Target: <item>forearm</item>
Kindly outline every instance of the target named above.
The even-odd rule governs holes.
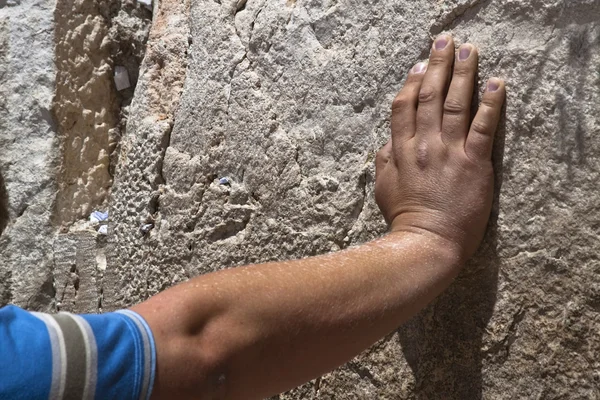
[[[338,253],[297,261],[264,264],[233,269],[200,277],[172,289],[135,308],[146,317],[160,343],[170,341],[161,339],[161,335],[173,335],[173,331],[185,332],[177,336],[180,341],[158,348],[158,376],[157,397],[173,393],[173,389],[165,386],[178,380],[182,393],[201,397],[212,392],[228,399],[255,399],[286,390],[328,371],[347,361],[408,319],[441,292],[451,281],[458,271],[460,263],[457,251],[441,239],[420,234],[399,232],[370,243]],[[189,365],[198,362],[195,368],[180,370],[168,361],[174,359],[185,360],[187,352]]]

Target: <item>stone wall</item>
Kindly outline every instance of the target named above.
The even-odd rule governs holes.
[[[98,311],[100,306],[102,269],[106,265],[104,251],[106,240],[86,219],[92,210],[106,209],[119,148],[119,141],[127,116],[147,38],[152,12],[133,0],[87,1],[55,0],[0,0],[0,192],[0,223],[0,297],[0,304],[13,303],[31,309],[47,311]],[[132,87],[118,92],[113,82],[114,68],[119,65],[127,67]]]
[[[0,239],[0,298],[2,303],[14,302],[24,306],[48,310],[53,309],[53,286],[52,282],[54,230],[51,221],[53,199],[56,192],[56,175],[54,170],[58,164],[58,147],[56,137],[56,126],[52,114],[52,102],[54,91],[56,71],[53,58],[54,36],[53,24],[54,0],[40,1],[12,0],[0,2],[0,150],[0,164],[6,196],[5,204],[9,220],[2,223],[8,225]]]
[[[334,251],[375,238],[386,230],[373,199],[374,155],[389,134],[390,103],[413,63],[426,58],[431,41],[440,32],[451,32],[459,42],[469,41],[480,47],[480,84],[493,74],[507,80],[507,106],[495,146],[496,192],[494,209],[483,246],[449,290],[417,317],[345,366],[278,398],[283,399],[409,399],[600,398],[600,200],[597,190],[600,175],[600,3],[596,0],[241,0],[162,0],[157,6],[129,117],[113,158],[116,174],[103,186],[110,197],[81,207],[110,206],[110,223],[106,241],[77,229],[83,210],[59,233],[52,206],[64,174],[55,171],[68,171],[51,120],[18,115],[29,124],[19,136],[11,125],[0,125],[0,160],[6,183],[10,220],[0,242],[3,279],[2,299],[35,308],[54,307],[64,292],[63,308],[87,312],[96,295],[98,308],[105,311],[133,304],[191,276],[247,263],[303,257]],[[28,38],[7,18],[34,1],[23,0],[13,8],[0,1],[0,45]],[[18,146],[28,146],[27,135],[40,137],[41,123],[49,133],[42,156],[23,159]],[[10,90],[16,101],[0,95],[0,113],[15,115],[15,105],[33,97]],[[5,62],[0,63],[1,91],[18,84],[18,72],[7,74]],[[71,289],[57,270],[79,269],[88,265]],[[46,62],[46,104],[56,77],[51,55]],[[27,180],[18,177],[37,160],[42,166]],[[45,14],[37,8],[52,27],[51,1]],[[30,196],[28,187],[46,189]],[[0,47],[0,60],[12,57]]]

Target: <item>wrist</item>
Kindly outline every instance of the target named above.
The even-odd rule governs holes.
[[[465,248],[459,241],[454,239],[449,235],[443,234],[428,228],[426,225],[405,223],[397,219],[392,222],[390,229],[389,237],[400,240],[400,238],[411,238],[411,240],[417,241],[427,252],[440,259],[459,268],[461,268],[469,256]]]

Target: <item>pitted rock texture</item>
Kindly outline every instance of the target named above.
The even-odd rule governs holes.
[[[174,113],[178,106],[186,74],[189,33],[188,19],[189,13],[189,1],[170,0],[162,2],[154,18],[136,96],[131,106],[131,118],[128,122],[126,135],[121,142],[121,153],[114,186],[112,190],[110,216],[116,223],[109,225],[108,266],[104,280],[103,307],[108,310],[123,307],[167,287],[176,282],[186,278],[181,260],[185,256],[175,247],[169,248],[167,243],[161,245],[152,234],[157,225],[159,201],[164,186],[163,165],[165,151],[168,146],[173,125]],[[158,266],[153,276],[146,276],[147,264]],[[168,255],[171,261],[163,270],[161,265]],[[122,286],[129,281],[127,290]]]

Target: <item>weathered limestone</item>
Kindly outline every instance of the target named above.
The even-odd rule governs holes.
[[[54,1],[21,0],[17,2],[0,2],[0,168],[8,195],[7,206],[11,222],[0,238],[0,299],[3,304],[10,301],[26,307],[49,310],[53,308],[52,265],[53,228],[50,221],[56,184],[54,170],[57,164],[58,152],[52,110],[55,70],[53,56],[53,13]]]
[[[115,152],[121,135],[120,109],[124,99],[127,103],[133,94],[133,88],[119,94],[113,78],[115,71],[120,67],[128,76],[130,71],[134,86],[137,80],[137,72],[144,53],[143,45],[149,26],[148,20],[143,18],[150,14],[144,7],[135,7],[135,1],[89,1],[61,0],[56,3],[56,36],[55,59],[57,70],[56,92],[53,107],[58,125],[62,158],[58,175],[59,191],[56,202],[55,213],[56,224],[69,225],[80,219],[85,218],[94,210],[105,205],[112,182],[111,153],[113,163],[117,160]]]
[[[114,113],[104,113],[98,108],[87,126],[84,114],[69,117],[86,128],[60,137],[50,115],[55,69],[52,52],[53,32],[53,2],[26,0],[0,2],[0,167],[5,177],[10,221],[0,240],[0,303],[13,302],[30,308],[81,311],[109,310],[130,305],[191,276],[247,263],[303,257],[340,249],[375,238],[386,230],[373,199],[374,156],[389,134],[389,106],[411,66],[427,57],[432,37],[442,32],[452,33],[459,42],[469,41],[480,47],[480,85],[492,74],[507,80],[508,104],[495,146],[496,200],[483,246],[450,289],[420,315],[345,366],[278,399],[518,399],[600,398],[600,212],[598,188],[600,177],[600,3],[596,0],[450,0],[446,1],[370,0],[156,0],[148,47],[130,108],[129,95],[114,92],[111,74],[102,75],[103,96]],[[139,44],[146,25],[134,19],[131,1],[99,7],[104,26],[86,21],[85,28],[128,38]],[[127,67],[131,80],[136,83],[140,54],[112,40],[98,64]],[[107,243],[84,229],[81,219],[93,206],[111,206]],[[82,162],[69,162],[59,142],[76,136],[98,144],[92,153],[73,152]],[[100,167],[101,179],[76,185],[81,201],[64,189],[63,179],[94,175]],[[68,84],[62,93],[93,105],[95,91],[75,94]]]
[[[481,48],[480,84],[493,74],[507,79],[509,91],[506,117],[499,132],[494,156],[497,175],[497,195],[488,234],[481,250],[448,292],[418,317],[343,368],[279,398],[285,399],[446,398],[598,398],[600,343],[598,233],[600,222],[597,188],[600,150],[599,126],[600,4],[596,1],[403,1],[263,0],[233,1],[192,0],[187,18],[185,5],[172,15],[174,28],[155,27],[151,46],[162,49],[173,58],[146,59],[146,71],[164,70],[163,75],[142,75],[128,128],[126,160],[118,168],[113,194],[108,271],[114,291],[103,299],[106,307],[119,307],[136,302],[190,276],[244,263],[309,256],[335,250],[376,237],[386,230],[373,201],[374,155],[389,133],[389,105],[411,65],[427,56],[431,38],[441,32],[453,32],[458,42],[471,41]],[[181,99],[158,111],[151,106],[156,91],[178,99],[184,64],[188,63]],[[181,47],[187,33],[183,21],[189,22],[190,39],[187,56]],[[139,228],[147,222],[155,227],[144,235]],[[163,1],[163,10],[172,8],[171,2]],[[230,184],[218,183],[225,176]]]
[[[107,265],[103,251],[106,241],[85,221],[91,210],[107,207],[106,200],[117,158],[119,139],[127,117],[127,108],[134,91],[152,13],[134,0],[78,1],[17,0],[0,2],[0,174],[0,210],[3,217],[0,221],[0,231],[4,231],[0,239],[0,305],[12,303],[31,309],[50,311],[97,311],[101,301],[102,265]],[[134,87],[117,93],[113,81],[114,65],[126,66]]]
[[[58,235],[54,243],[54,265],[53,278],[55,292],[56,306],[60,311],[95,313],[99,312],[100,285],[98,277],[104,271],[97,269],[97,254],[103,251],[97,248],[97,235],[93,232],[82,231],[69,234]]]
[[[122,138],[117,177],[112,192],[110,216],[118,223],[110,224],[109,239],[108,268],[105,275],[103,307],[108,310],[123,307],[171,285],[187,276],[183,272],[182,254],[175,248],[170,249],[168,242],[158,242],[150,232],[161,222],[156,220],[160,199],[164,184],[163,169],[164,154],[169,142],[175,114],[184,82],[187,64],[189,1],[172,0],[163,2],[155,15],[144,62],[140,72],[140,81],[135,98],[131,106],[131,117],[127,126],[127,135]],[[161,265],[165,257],[166,252],[172,259],[163,269]],[[148,265],[157,266],[148,272]]]

